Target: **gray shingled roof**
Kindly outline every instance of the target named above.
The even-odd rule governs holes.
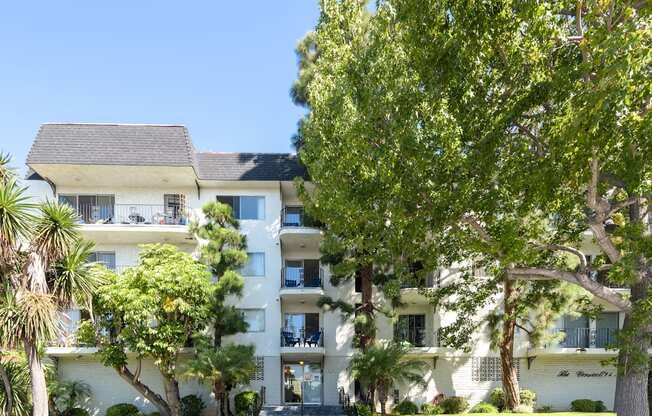
[[[31,166],[41,164],[109,165],[156,166],[192,166],[199,179],[214,180],[289,181],[298,176],[307,178],[306,170],[298,161],[296,155],[286,154],[258,153],[225,153],[195,152],[187,130],[184,126],[176,125],[89,124],[71,123],[48,123],[42,125],[27,157],[27,164]]]
[[[144,166],[194,166],[194,150],[185,126],[175,125],[90,124],[62,123],[49,123],[42,125],[27,157],[27,164],[129,165]]]
[[[269,180],[289,181],[298,176],[307,178],[306,170],[299,162],[295,155],[287,154],[259,153],[221,153],[199,152],[196,156],[198,167],[197,171],[200,179],[211,180],[258,180],[262,181]]]

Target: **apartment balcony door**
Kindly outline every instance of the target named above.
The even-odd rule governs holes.
[[[401,342],[409,342],[412,346],[419,347],[425,346],[426,342],[426,338],[425,315],[421,314],[416,315],[400,315],[394,329],[395,340]]]
[[[562,344],[564,347],[571,348],[589,348],[590,336],[589,321],[588,317],[584,317],[582,316],[578,317],[564,316],[564,326],[565,338]]]
[[[294,337],[302,339],[309,337],[320,331],[319,320],[319,313],[286,313],[284,317],[284,330],[292,333]]]
[[[283,365],[284,403],[289,404],[299,404],[303,401],[304,404],[311,405],[320,405],[322,401],[322,372],[321,365],[317,363],[286,363]]]
[[[619,326],[619,312],[605,312],[599,314],[596,323],[595,346],[599,348],[604,348],[616,342],[616,336]]]

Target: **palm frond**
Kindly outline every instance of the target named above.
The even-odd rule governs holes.
[[[52,293],[56,299],[62,306],[67,307],[74,303],[83,307],[90,308],[90,305],[92,297],[99,287],[106,283],[104,276],[95,264],[87,262],[94,246],[92,242],[84,241],[80,241],[56,264],[54,281]]]
[[[5,282],[4,287],[0,295],[0,349],[12,350],[19,347],[22,340],[20,336],[22,332],[20,326],[20,307],[16,298],[15,292],[9,283]]]
[[[4,357],[0,359],[0,363],[11,384],[12,409],[11,416],[28,416],[31,412],[31,385],[29,371],[26,363],[24,359],[13,357]],[[5,391],[3,383],[0,382],[0,408],[5,410],[7,402],[7,392]]]
[[[31,212],[35,205],[28,202],[29,198],[24,195],[26,189],[17,185],[15,177],[5,182],[0,182],[0,269],[4,272],[12,268],[16,258],[17,246],[20,239],[29,235],[30,231],[30,224],[34,221],[34,217]]]
[[[61,330],[61,321],[56,303],[54,297],[48,294],[36,293],[28,291],[21,291],[16,295],[19,314],[17,328],[18,331],[17,336],[24,338],[41,342],[46,342],[56,338]]]
[[[77,216],[73,208],[65,204],[48,201],[39,206],[40,214],[37,219],[32,237],[32,249],[38,253],[46,260],[46,264],[50,264],[61,259],[74,247],[80,236],[76,222]]]
[[[11,154],[2,152],[0,152],[0,183],[5,183],[12,179],[16,178],[16,173],[14,169],[10,165],[12,158]]]

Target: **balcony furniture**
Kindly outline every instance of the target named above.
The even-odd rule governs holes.
[[[302,287],[302,283],[300,280],[286,279],[285,280],[285,287],[290,288],[295,288]]]
[[[282,331],[281,336],[282,334],[282,346],[291,347],[293,347],[297,345],[300,345],[301,341],[301,339],[297,337],[294,336],[293,332],[289,331]]]
[[[304,343],[306,345],[309,347],[319,347],[320,345],[321,339],[321,335],[322,335],[321,331],[319,331],[314,333],[307,337]]]

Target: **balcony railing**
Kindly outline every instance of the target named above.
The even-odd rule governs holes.
[[[616,343],[618,330],[614,328],[599,328],[595,329],[585,328],[575,328],[567,329],[561,328],[559,329],[555,329],[554,332],[566,334],[565,335],[564,339],[559,342],[559,346],[566,348],[605,348]]]
[[[191,210],[186,206],[173,206],[142,204],[108,204],[104,205],[79,205],[76,210],[79,218],[79,222],[83,224],[143,224],[166,225],[186,225],[189,223]]]
[[[304,212],[303,208],[299,207],[286,207],[281,210],[281,223],[282,227],[319,227],[322,225],[320,223],[309,216]]]
[[[323,347],[323,328],[316,330],[311,330],[307,331],[302,328],[298,330],[291,328],[285,328],[281,330],[281,347],[290,347],[313,348]]]
[[[405,281],[401,282],[400,287],[402,289],[410,289],[422,287],[425,288],[433,288],[438,287],[438,280],[436,276],[432,274],[428,274],[422,284],[416,280],[412,281]]]
[[[317,274],[313,271],[308,271],[304,268],[294,267],[283,267],[281,273],[281,284],[282,288],[323,288],[323,269],[319,268]]]

